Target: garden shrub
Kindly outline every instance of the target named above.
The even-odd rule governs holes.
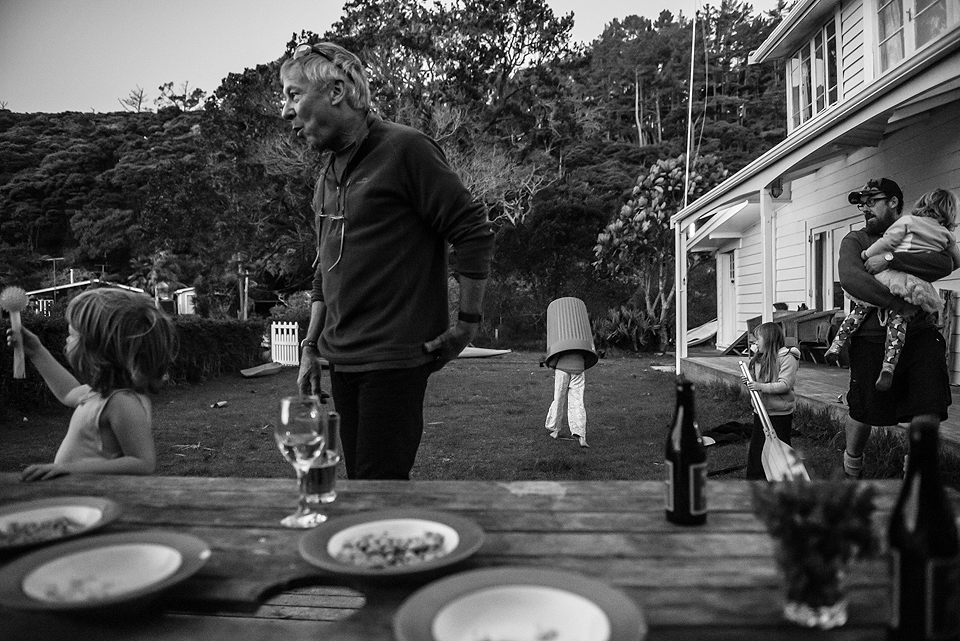
[[[268,322],[297,322],[300,328],[301,335],[304,335],[309,325],[311,313],[311,291],[301,291],[284,297],[284,303],[270,308]]]
[[[261,360],[261,342],[266,323],[261,319],[245,321],[233,320],[210,320],[191,315],[173,316],[180,348],[169,374],[169,383],[174,384],[188,382],[192,383],[259,364]],[[26,379],[13,379],[13,350],[6,348],[6,329],[10,326],[7,318],[0,325],[4,344],[0,351],[0,395],[4,409],[15,408],[25,411],[32,408],[46,408],[59,403],[35,368],[28,361],[26,369]],[[49,317],[35,314],[28,310],[23,313],[23,324],[36,334],[56,359],[69,369],[63,351],[68,331],[67,323],[62,316]]]
[[[230,319],[207,319],[189,315],[175,317],[179,346],[178,354],[170,371],[170,382],[174,384],[184,382],[194,383],[229,372],[235,372],[261,363],[261,342],[268,323],[261,319],[243,321]]]
[[[634,352],[653,350],[659,348],[659,324],[646,311],[625,305],[608,310],[607,316],[594,319],[593,328],[596,343],[599,348],[615,347]]]

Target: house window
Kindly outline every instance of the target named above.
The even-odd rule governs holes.
[[[881,69],[886,70],[904,58],[903,0],[892,0],[888,2],[881,2],[878,15],[879,21],[879,31],[881,62]]]
[[[832,18],[818,30],[810,41],[806,42],[792,57],[790,63],[791,104],[793,128],[797,127],[837,102],[838,98],[838,57],[836,16]]]
[[[826,272],[832,258],[827,252],[827,232],[821,232],[813,235],[813,256],[814,260],[813,269],[813,301],[814,309],[822,310],[826,309],[825,304],[826,297],[825,292],[825,286]]]
[[[813,309],[824,310],[835,308],[848,308],[839,280],[837,261],[842,238],[855,227],[862,225],[862,219],[854,218],[810,230],[808,239],[810,244],[809,265],[809,301]]]
[[[960,0],[881,0],[878,6],[878,26],[881,72],[890,69],[914,51],[930,43],[960,21]]]

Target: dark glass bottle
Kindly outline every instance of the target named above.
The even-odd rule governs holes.
[[[676,406],[673,421],[667,436],[665,454],[666,496],[666,517],[668,521],[682,525],[699,525],[705,523],[707,514],[706,495],[707,456],[696,421],[693,384],[682,377],[677,378]]]
[[[960,641],[960,547],[953,511],[939,476],[938,465],[938,429],[934,427],[910,427],[910,453],[906,475],[891,517],[889,529],[891,596],[891,617],[887,632],[888,641]]]

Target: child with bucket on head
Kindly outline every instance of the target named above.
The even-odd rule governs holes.
[[[862,260],[894,252],[947,251],[953,260],[954,268],[960,267],[960,251],[953,233],[957,223],[956,218],[960,203],[952,190],[936,189],[920,197],[909,215],[903,215],[892,224],[883,236],[861,253]],[[875,274],[875,278],[886,286],[894,294],[930,313],[943,313],[942,299],[932,284],[916,276],[897,270],[887,269]],[[905,342],[908,322],[904,315],[888,310],[882,310],[881,320],[886,326],[885,352],[881,372],[874,386],[880,391],[890,390],[894,372]],[[871,306],[851,298],[854,304],[850,312],[841,325],[835,338],[825,355],[827,362],[835,362],[843,346],[864,321]]]
[[[570,437],[578,439],[580,447],[588,448],[586,437],[586,412],[584,402],[585,381],[583,356],[570,352],[560,358],[555,368],[554,398],[548,411],[545,424],[546,429],[550,430],[550,436],[555,439],[559,437],[562,424],[563,409],[565,405]]]
[[[545,424],[553,439],[561,438],[560,434],[565,407],[570,436],[577,439],[581,448],[589,448],[586,437],[586,412],[584,402],[585,378],[584,371],[598,361],[585,304],[580,299],[568,297],[555,300],[547,308],[547,354],[545,360],[547,366],[555,369],[554,398],[548,411]]]

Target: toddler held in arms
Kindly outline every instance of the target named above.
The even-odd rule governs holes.
[[[960,266],[960,253],[953,232],[956,226],[958,198],[951,190],[936,189],[925,194],[918,200],[910,214],[901,216],[883,235],[861,254],[862,260],[894,252],[948,251],[953,261],[954,270]],[[943,304],[939,294],[932,284],[912,274],[896,270],[887,269],[876,274],[875,278],[888,287],[891,293],[930,313],[942,313]],[[905,342],[908,320],[901,314],[884,309],[886,330],[885,354],[881,372],[875,384],[876,388],[883,391],[890,389],[894,372]],[[843,322],[831,346],[825,354],[827,360],[833,363],[851,335],[859,329],[871,306],[851,298],[854,304],[850,313]]]
[[[148,394],[158,391],[175,356],[177,343],[174,323],[145,295],[112,287],[84,291],[69,303],[65,315],[69,330],[64,353],[76,376],[62,366],[42,344],[37,336],[26,328],[22,329],[22,348],[54,395],[66,406],[75,408],[67,432],[52,463],[30,465],[20,474],[23,481],[45,480],[72,473],[129,474],[152,474],[156,466],[156,454],[152,431],[152,409]],[[9,329],[6,342],[13,348],[18,341]]]

